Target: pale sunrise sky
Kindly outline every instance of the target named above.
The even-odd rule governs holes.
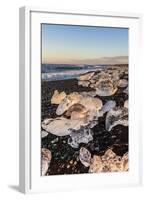
[[[99,27],[83,26],[61,25],[42,24],[42,63],[51,64],[124,64],[128,63],[128,29],[124,28],[115,28]]]

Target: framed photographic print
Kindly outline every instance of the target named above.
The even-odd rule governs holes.
[[[46,9],[24,7],[20,9],[20,191],[25,193],[38,192],[68,190],[79,188],[91,188],[139,185],[141,182],[141,175],[142,171],[141,164],[141,132],[139,126],[139,100],[138,95],[139,85],[136,80],[140,66],[140,42],[141,16],[137,14],[109,13],[103,12],[50,11]]]

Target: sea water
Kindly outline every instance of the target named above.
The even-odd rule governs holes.
[[[78,77],[79,75],[92,71],[96,71],[102,68],[106,67],[107,66],[99,65],[76,65],[58,64],[42,64],[41,69],[41,74],[42,80],[51,80],[49,81],[60,80],[73,79]]]

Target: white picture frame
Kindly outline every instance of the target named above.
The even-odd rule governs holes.
[[[141,20],[142,16],[140,14],[122,13],[91,11],[50,11],[49,9],[43,8],[24,7],[20,9],[20,149],[19,147],[20,155],[19,159],[20,169],[20,191],[24,193],[42,192],[66,190],[79,189],[92,189],[92,188],[96,189],[102,187],[110,187],[140,185],[142,180],[142,137],[140,127],[140,115],[138,93],[140,86],[136,83],[135,79],[140,69],[140,52],[141,30]],[[108,174],[104,173],[96,174],[92,174],[53,176],[40,177],[40,160],[41,156],[40,151],[40,72],[40,23],[70,24],[81,25],[91,25],[115,27],[124,27],[129,28],[129,75],[130,79],[129,98],[129,124],[129,136],[130,170],[125,173],[112,173]]]

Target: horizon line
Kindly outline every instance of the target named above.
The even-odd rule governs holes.
[[[43,64],[55,64],[53,65],[57,64],[55,65],[59,64],[62,65],[60,64],[64,65],[62,64],[67,65],[129,65],[129,63],[120,63],[110,64],[112,63],[106,64],[85,64],[87,63],[81,64],[79,64],[75,63],[77,64],[73,63],[40,63]]]

